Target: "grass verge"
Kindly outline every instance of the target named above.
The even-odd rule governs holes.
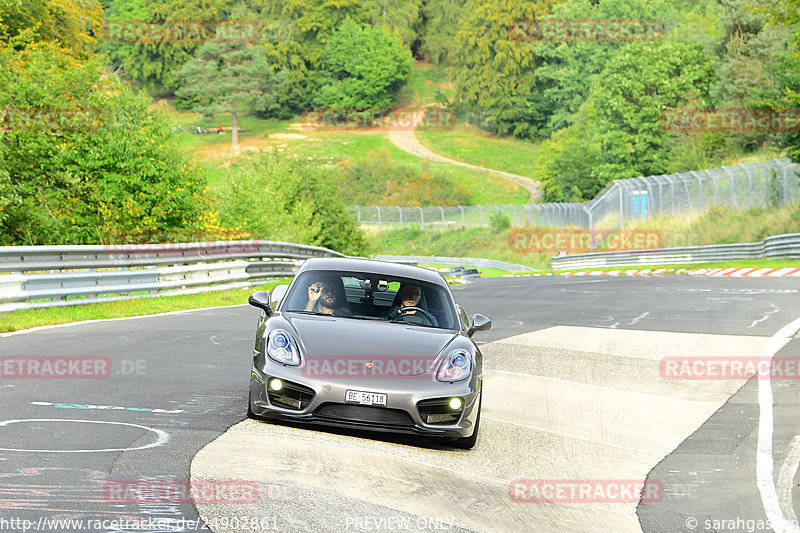
[[[0,326],[0,333],[10,332],[39,326],[59,324],[82,321],[148,315],[183,310],[246,304],[250,293],[261,290],[271,290],[276,284],[289,282],[285,280],[274,280],[257,286],[221,291],[187,295],[166,296],[155,298],[145,298],[60,307],[20,310],[1,315]]]

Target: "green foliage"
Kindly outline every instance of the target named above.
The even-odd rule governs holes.
[[[240,43],[227,42],[223,43],[208,42],[199,49],[195,58],[186,63],[176,76],[181,81],[181,87],[177,92],[178,96],[195,101],[194,110],[208,116],[212,116],[218,112],[231,113],[233,125],[232,145],[236,148],[238,141],[238,113],[257,109],[268,110],[275,106],[274,90],[285,80],[285,73],[273,74],[263,49]]]
[[[437,65],[452,66],[457,52],[456,36],[459,21],[465,8],[466,0],[427,0],[422,8],[423,24],[421,34],[421,40],[420,53],[424,58]]]
[[[64,2],[60,0],[1,0],[0,5],[0,42],[11,42],[15,48],[22,48],[30,43],[42,41],[55,43],[79,57],[86,57],[96,48],[97,40],[92,36],[101,33],[103,9],[97,0],[85,0]]]
[[[0,226],[0,243],[5,244],[58,244],[105,243],[172,231],[201,232],[213,226],[213,213],[207,210],[201,177],[174,146],[171,124],[163,115],[148,109],[151,101],[144,95],[135,93],[113,76],[107,75],[102,60],[79,61],[53,44],[39,43],[18,52],[0,47],[0,109],[11,110],[7,130],[0,134],[0,154],[4,154],[0,173],[10,176],[13,202],[3,208],[4,217]],[[7,200],[9,192],[0,193],[0,198]]]
[[[397,92],[408,80],[412,62],[411,54],[398,38],[393,37],[380,28],[363,27],[351,19],[346,19],[328,42],[323,52],[322,61],[323,68],[320,73],[320,88],[315,98],[315,104],[319,107],[331,109],[356,110],[383,110],[391,108],[397,100]]]
[[[510,30],[514,21],[519,19],[530,20],[547,12],[548,4],[523,0],[467,0],[456,37],[457,52],[455,61],[454,74],[459,99],[464,107],[480,116],[480,125],[497,133],[504,134],[509,133],[521,137],[530,137],[536,134],[536,122],[526,115],[527,101],[533,94],[536,78],[536,66],[531,44],[511,37]]]
[[[334,185],[321,178],[317,170],[300,162],[266,154],[228,174],[220,191],[218,203],[222,224],[249,232],[254,239],[277,240],[327,247],[347,254],[363,254],[366,248],[364,237],[353,218],[346,210]]]
[[[354,161],[346,161],[328,171],[328,180],[337,186],[345,203],[349,205],[416,206],[435,205],[450,206],[471,204],[471,194],[463,183],[454,183],[445,177],[436,175],[430,164],[424,164],[421,169],[406,165],[393,163],[386,151],[370,151],[365,159]]]
[[[499,211],[492,214],[490,218],[490,227],[493,233],[500,233],[509,229],[511,225],[511,221],[508,217],[503,215]]]
[[[118,42],[128,40],[111,36],[105,46],[113,65],[123,71],[125,77],[150,91],[162,91],[172,94],[178,87],[178,81],[173,74],[192,58],[202,43],[195,42],[170,42],[169,38],[154,42]],[[163,23],[187,21],[198,21],[207,22],[224,20],[227,15],[228,0],[114,0],[106,13],[106,21],[114,22],[140,21],[144,22]]]
[[[631,47],[610,60],[600,77],[601,81],[595,88],[591,97],[589,113],[600,144],[601,155],[595,174],[603,185],[612,179],[635,177],[642,175],[662,174],[669,169],[671,142],[675,142],[675,136],[666,132],[662,124],[662,115],[667,109],[687,107],[691,102],[697,107],[704,107],[714,75],[713,65],[697,44],[666,42]]]

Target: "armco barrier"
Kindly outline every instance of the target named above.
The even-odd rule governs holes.
[[[185,292],[198,292],[192,287],[210,290],[251,285],[267,278],[293,275],[303,260],[314,257],[345,257],[339,253],[325,248],[272,241],[223,241],[217,242],[139,245],[81,246],[34,246],[0,247],[0,271],[9,274],[0,274],[0,312],[18,309],[82,304]]]
[[[475,258],[411,256],[379,255],[375,255],[372,259],[382,261],[402,263],[425,264],[436,264],[485,268],[495,268],[500,270],[513,271],[532,271],[533,269],[527,266],[519,264],[512,264],[494,260]]]
[[[760,243],[748,243],[670,248],[655,250],[647,250],[577,254],[551,258],[551,267],[555,270],[649,265],[688,264],[710,263],[750,259],[800,259],[800,233],[768,237]]]

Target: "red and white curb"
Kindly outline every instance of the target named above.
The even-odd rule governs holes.
[[[667,274],[684,274],[694,276],[727,277],[800,277],[800,268],[793,268],[726,268],[704,269],[675,269],[671,268],[661,269],[595,271],[551,273],[515,274],[503,276],[506,277],[529,277],[552,276],[644,276]]]

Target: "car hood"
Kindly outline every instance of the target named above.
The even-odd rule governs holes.
[[[439,354],[459,333],[451,330],[380,321],[330,317],[298,315],[290,316],[286,313],[284,317],[296,332],[303,353],[320,363],[333,359],[360,360],[371,361],[393,359],[395,363],[408,360],[415,361],[414,368],[428,368],[433,364]]]

